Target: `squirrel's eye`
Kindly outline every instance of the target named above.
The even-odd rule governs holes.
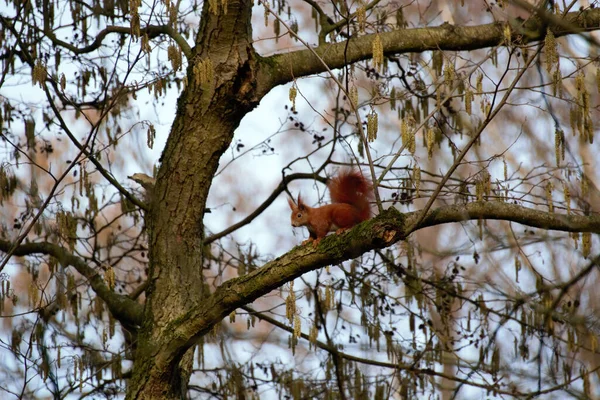
[[[302,213],[298,213],[297,216],[297,218],[301,218],[302,217]]]

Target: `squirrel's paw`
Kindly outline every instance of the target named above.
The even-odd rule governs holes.
[[[338,229],[334,232],[338,235],[342,234],[350,230],[352,228],[341,228],[339,229]]]

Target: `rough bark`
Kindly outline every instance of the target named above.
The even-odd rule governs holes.
[[[227,13],[220,12],[216,14],[209,11],[209,2],[204,2],[203,17],[193,57],[188,70],[188,84],[179,100],[176,116],[162,158],[162,163],[156,180],[150,212],[147,220],[150,230],[150,256],[149,283],[143,324],[140,332],[132,379],[128,388],[128,398],[153,399],[181,398],[185,395],[191,369],[191,350],[187,347],[172,352],[173,328],[182,322],[188,310],[202,308],[201,301],[206,295],[202,277],[203,215],[209,189],[220,157],[230,144],[234,131],[243,116],[258,104],[253,94],[253,72],[257,65],[251,42],[250,20],[252,3],[248,0],[238,0],[228,2]],[[197,79],[195,65],[209,58],[214,68],[214,80],[201,84]]]
[[[419,216],[419,211],[403,214],[392,208],[373,219],[362,224],[341,236],[331,235],[324,239],[316,249],[311,245],[298,247],[247,275],[229,280],[222,285],[200,305],[188,307],[186,313],[180,313],[178,318],[170,321],[163,331],[169,336],[169,340],[164,342],[166,346],[158,352],[156,362],[168,360],[177,360],[217,323],[234,310],[245,305],[290,281],[310,271],[356,257],[367,251],[384,248],[404,239],[414,231],[425,227],[454,222],[483,219],[495,219],[515,222],[543,229],[556,229],[566,231],[591,232],[600,233],[600,216],[568,216],[529,209],[521,206],[497,202],[477,202],[467,204],[442,207],[431,211],[423,220],[419,226],[414,227],[414,222]]]
[[[316,249],[311,245],[297,247],[284,255],[264,265],[250,274],[229,280],[219,287],[204,303],[204,307],[190,310],[180,325],[171,327],[176,331],[175,335],[181,347],[189,347],[201,336],[210,330],[212,326],[237,308],[249,303],[288,282],[310,271],[354,258],[368,251],[385,248],[408,237],[412,232],[427,227],[455,222],[484,219],[510,221],[537,228],[575,232],[589,232],[600,233],[600,215],[583,216],[555,214],[526,208],[518,205],[487,201],[441,207],[430,212],[417,227],[413,224],[419,217],[419,211],[403,214],[392,207],[373,219],[363,223],[341,236],[331,235],[324,239]]]
[[[374,35],[357,35],[338,43],[324,43],[317,47],[265,57],[258,56],[252,47],[251,18],[253,2],[249,0],[228,0],[226,10],[210,10],[210,2],[204,1],[195,47],[191,48],[171,25],[147,26],[140,31],[152,39],[158,35],[168,35],[179,44],[189,63],[187,86],[178,102],[177,113],[163,155],[146,221],[149,227],[149,278],[144,307],[127,296],[115,293],[104,281],[102,276],[84,260],[51,243],[14,243],[0,239],[0,250],[18,256],[45,254],[55,256],[63,266],[71,266],[88,279],[89,285],[107,305],[112,315],[125,326],[134,329],[140,326],[132,375],[128,388],[127,398],[164,399],[185,397],[191,369],[191,350],[198,339],[234,310],[310,271],[350,259],[370,250],[383,248],[407,237],[411,232],[425,227],[467,220],[492,219],[511,221],[547,230],[600,233],[600,217],[558,215],[497,202],[486,202],[444,207],[431,211],[416,225],[420,217],[419,212],[403,214],[391,209],[339,237],[334,235],[322,241],[319,247],[298,247],[249,274],[227,281],[210,294],[202,277],[204,238],[203,217],[210,186],[221,155],[229,147],[235,130],[244,116],[276,85],[371,58]],[[600,27],[600,10],[592,9],[570,13],[560,18],[518,0],[539,16],[526,21],[518,20],[474,26],[443,25],[416,29],[400,29],[379,34],[386,54],[442,50],[465,51],[495,46],[514,46],[541,40],[549,28],[557,36],[595,30]],[[93,42],[81,48],[56,37],[49,17],[42,31],[54,46],[78,56],[98,50],[113,34],[126,35],[132,32],[130,26],[111,26],[100,31]],[[13,19],[0,16],[0,23],[14,35],[23,61],[33,67],[35,61],[27,38],[22,38]],[[132,197],[86,149],[85,154],[110,184],[142,209],[146,206]],[[214,67],[214,80],[201,83],[197,80],[198,65],[208,58]],[[213,241],[249,222],[264,209],[265,205],[240,223],[208,239]],[[67,105],[71,101],[56,90],[57,97]],[[282,184],[267,201],[271,201],[284,189]],[[72,142],[83,148],[71,134]],[[55,107],[55,114],[60,117],[61,111]],[[58,85],[49,78],[48,85]]]
[[[570,34],[597,30],[600,25],[600,9],[589,9],[581,12],[572,12],[552,23],[538,17],[533,17],[526,20],[515,19],[508,22],[496,22],[488,24],[472,26],[459,26],[446,23],[436,27],[399,29],[379,34],[386,55],[437,50],[452,51],[466,51],[505,45],[522,45],[543,39],[548,28],[558,37]],[[373,53],[372,44],[376,34],[370,34],[335,43],[327,43],[314,48],[279,54],[269,57],[272,69],[260,72],[269,76],[260,76],[259,87],[265,82],[274,85],[289,82],[291,79],[326,72],[325,63],[330,71],[360,61],[372,58]],[[509,42],[506,37],[507,27],[512,36]]]
[[[204,3],[200,28],[188,70],[188,83],[178,102],[177,113],[163,154],[148,216],[150,254],[149,282],[142,325],[139,335],[134,367],[127,395],[129,399],[164,399],[185,397],[191,369],[191,355],[195,342],[231,311],[307,272],[329,264],[349,259],[369,250],[385,247],[406,237],[416,215],[404,215],[392,210],[344,235],[344,240],[329,238],[323,241],[317,250],[307,247],[297,248],[251,274],[228,281],[210,295],[202,279],[203,251],[203,215],[211,182],[221,156],[231,143],[234,131],[245,114],[257,105],[260,98],[276,85],[289,81],[293,77],[322,72],[325,68],[322,61],[305,51],[267,58],[257,57],[251,45],[251,15],[252,3],[248,0],[235,0],[228,3],[227,13],[209,11],[209,2]],[[397,31],[394,35],[401,35],[396,43],[393,35],[381,35],[387,52],[420,51],[448,46],[447,40],[454,41],[453,48],[465,50],[500,44],[503,37],[502,30],[495,26],[489,39],[484,40],[486,30],[474,30],[470,35],[467,28],[443,26],[432,30],[411,30],[416,47],[407,42],[411,37],[407,31]],[[491,210],[486,205],[473,205],[432,211],[415,230],[444,221],[486,218],[503,218],[546,228],[580,226],[585,222],[559,219],[545,215],[511,214],[520,210],[498,206]],[[333,68],[370,57],[370,36],[351,42],[350,50],[344,54],[334,51],[345,44],[328,45],[316,54],[328,54],[325,61]],[[214,80],[201,84],[196,80],[196,65],[209,58],[214,68]],[[600,231],[596,220],[591,229]]]

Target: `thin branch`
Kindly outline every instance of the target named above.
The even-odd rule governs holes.
[[[142,283],[130,293],[129,293],[128,297],[134,300],[138,298],[141,294],[145,292],[149,286],[150,282],[151,281],[147,280]]]
[[[63,180],[70,172],[72,168],[76,165],[75,161],[79,159],[83,152],[81,149],[74,159],[74,160],[66,169],[60,177],[56,180],[46,198],[37,211],[37,212],[29,222],[25,228],[13,243],[9,243],[10,246],[5,249],[6,254],[0,264],[0,273],[4,268],[14,253],[15,255],[18,248],[28,235],[29,233],[48,206],[50,202],[54,198],[54,194]]]
[[[372,188],[377,206],[379,212],[384,211],[378,189],[378,183],[375,172],[370,148],[368,144],[367,136],[364,131],[363,125],[361,122],[362,119],[359,112],[358,105],[351,101],[349,102],[357,121],[356,127],[357,127],[360,137],[364,145],[365,154],[366,154],[371,175],[373,188]],[[288,33],[302,43],[320,62],[330,77],[336,84],[348,99],[352,98],[346,87],[341,83],[328,65],[312,47],[287,25],[285,21],[266,4],[264,6],[288,31]]]
[[[453,164],[439,183],[423,209],[420,211],[420,216],[415,222],[415,226],[418,226],[425,217],[427,213],[437,199],[438,195],[445,186],[446,183],[460,164],[470,149],[479,139],[485,129],[495,117],[506,103],[509,97],[512,93],[517,84],[536,58],[541,48],[541,47],[535,55],[531,57],[521,69],[508,88],[497,106],[492,110],[488,114],[478,130],[457,156]],[[496,86],[499,86],[506,75],[509,69],[507,68]],[[493,108],[493,103],[498,92],[496,90],[491,105]]]
[[[493,384],[487,385],[471,380],[466,380],[459,378],[454,375],[448,375],[434,370],[430,368],[421,369],[414,366],[414,363],[393,363],[358,357],[338,350],[337,348],[326,343],[318,341],[312,342],[317,347],[337,357],[350,361],[367,365],[398,370],[402,370],[414,373],[440,377],[472,386],[492,390],[498,390],[497,385]],[[289,327],[275,319],[261,312],[255,310],[249,306],[242,306],[240,308],[262,320],[290,333],[293,333],[293,328]],[[511,396],[518,395],[524,396],[528,393],[523,393],[511,391],[504,393]],[[300,336],[305,340],[310,341],[309,335],[301,332]],[[503,393],[502,391],[497,393]]]
[[[324,183],[327,181],[315,174],[299,173],[295,173],[284,177],[283,179],[270,195],[257,209],[242,220],[234,224],[222,231],[213,235],[212,235],[205,239],[204,244],[208,244],[225,236],[250,223],[266,209],[282,192],[286,191],[288,183],[294,180],[301,179],[313,179],[318,180]]]
[[[332,355],[338,389],[341,400],[346,400],[346,395],[343,384],[344,380],[343,373],[343,366],[341,362],[341,358],[338,352],[334,352],[330,354]],[[331,338],[327,329],[327,323],[322,309],[320,300],[319,299],[319,295],[316,288],[313,288],[313,295],[315,299],[316,308],[316,312],[318,315],[318,317],[321,321],[321,325],[326,338],[328,344],[330,348],[335,348],[333,340]]]
[[[87,148],[88,144],[81,144],[75,137],[69,129],[54,101],[46,82],[44,80],[42,88],[58,121],[60,126],[80,152],[86,156],[94,165],[105,179],[106,179],[124,196],[135,205],[144,211],[148,211],[148,206],[138,199],[123,187],[101,164],[90,152]],[[11,30],[21,48],[24,49],[23,54],[30,67],[33,68],[35,61],[29,52],[25,52],[26,47],[18,35],[14,25],[5,18],[0,15],[0,22]]]
[[[39,243],[26,243],[15,247],[13,251],[13,255],[18,256],[26,256],[36,254],[41,254],[53,256],[65,267],[70,266],[74,268],[83,276],[88,279],[91,287],[96,293],[107,305],[113,316],[123,324],[129,328],[141,325],[143,312],[143,306],[126,296],[115,293],[108,287],[100,274],[88,265],[85,261],[69,252],[61,246],[46,242]],[[5,252],[14,247],[12,243],[4,240],[0,240],[0,250]]]
[[[322,31],[320,34],[324,36],[333,31],[339,31],[343,27],[349,23],[352,19],[356,18],[357,12],[356,10],[355,12],[349,15],[343,19],[335,23],[323,26]],[[368,4],[364,7],[365,11],[369,11],[378,4],[382,0],[374,0]]]
[[[62,47],[70,51],[76,55],[86,54],[94,51],[101,47],[104,40],[110,33],[125,34],[131,35],[131,28],[128,26],[108,26],[97,33],[93,42],[85,47],[78,47],[70,43],[57,38],[53,30],[46,27],[40,32],[50,39],[54,45]],[[165,35],[170,37],[177,43],[188,60],[192,58],[192,49],[182,36],[169,25],[148,25],[140,29],[140,35],[147,35],[150,40],[161,35]],[[46,22],[46,18],[43,20]]]
[[[600,256],[595,256],[586,267],[574,276],[568,281],[562,284],[560,292],[555,298],[551,305],[550,305],[546,311],[546,316],[543,324],[547,324],[549,320],[553,317],[553,313],[569,290],[573,286],[586,277],[592,272],[592,270],[600,265]]]

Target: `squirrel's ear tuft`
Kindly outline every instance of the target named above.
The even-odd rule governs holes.
[[[294,203],[292,198],[290,197],[288,197],[287,200],[289,205],[292,210],[293,210],[297,207],[296,206]]]
[[[297,201],[298,207],[299,208],[301,209],[305,207],[305,205],[302,199],[300,194],[299,193]]]

